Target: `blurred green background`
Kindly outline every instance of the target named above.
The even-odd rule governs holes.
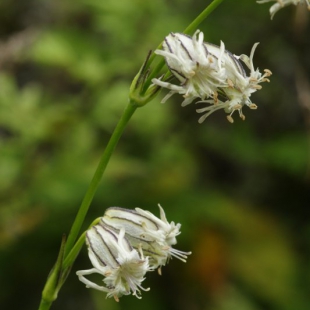
[[[257,112],[244,108],[245,122],[236,116],[234,125],[227,122],[224,111],[216,112],[199,126],[195,103],[181,109],[182,97],[175,95],[164,105],[159,101],[166,93],[165,89],[155,100],[136,112],[118,146],[96,195],[85,223],[84,229],[109,206],[147,209],[158,214],[157,202],[164,206],[168,220],[183,223],[176,249],[193,252],[186,264],[174,259],[163,270],[163,275],[149,273],[143,286],[152,288],[150,292],[144,292],[142,301],[130,296],[122,297],[118,304],[112,299],[107,300],[104,293],[86,289],[78,280],[75,271],[91,267],[85,246],[52,309],[120,310],[124,309],[217,310],[310,310],[310,180],[309,161],[310,107],[310,15],[304,6],[290,6],[277,13],[272,22],[269,15],[270,4],[259,5],[253,0],[226,0],[200,27],[207,41],[217,44],[223,39],[227,49],[236,54],[249,54],[254,43],[260,42],[254,58],[255,67],[272,70],[271,83],[263,85],[263,90],[252,95],[252,101],[258,105]],[[154,49],[170,31],[180,32],[211,2],[204,0],[1,0],[0,8],[0,309],[37,309],[47,275],[56,258],[62,234],[68,231],[107,141],[127,102],[130,83],[150,49]]]

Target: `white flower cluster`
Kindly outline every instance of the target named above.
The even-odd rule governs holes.
[[[98,224],[89,229],[86,234],[86,243],[88,247],[88,252],[93,268],[88,270],[82,270],[77,272],[80,281],[86,284],[87,287],[92,288],[106,292],[108,297],[114,297],[117,302],[122,295],[127,295],[132,294],[140,298],[140,290],[146,291],[150,288],[145,289],[141,285],[146,272],[157,269],[161,274],[161,266],[164,266],[172,256],[186,262],[187,256],[191,252],[182,252],[171,247],[177,243],[176,236],[180,234],[180,229],[181,225],[173,222],[169,223],[161,206],[159,206],[160,210],[160,218],[158,218],[151,213],[138,208],[132,210],[115,207],[108,208]],[[103,275],[105,286],[100,286],[83,276],[94,273]]]
[[[271,6],[270,11],[271,19],[273,19],[274,15],[282,8],[289,5],[293,4],[295,5],[305,3],[307,4],[308,10],[310,10],[310,1],[308,0],[260,0],[256,3],[263,4],[261,3],[266,3],[271,1],[278,2]]]
[[[259,84],[263,82],[269,82],[268,78],[271,74],[271,71],[266,69],[263,75],[258,69],[254,69],[253,60],[253,56],[258,43],[254,44],[250,56],[243,55],[237,56],[226,50],[223,42],[218,46],[204,42],[204,35],[198,29],[192,37],[179,33],[170,33],[165,39],[162,46],[163,50],[156,50],[155,53],[164,57],[169,68],[173,75],[180,81],[180,85],[176,85],[157,79],[153,79],[152,82],[157,85],[171,90],[162,101],[162,104],[175,93],[183,94],[184,100],[181,105],[186,106],[198,98],[202,102],[208,103],[208,107],[197,109],[197,113],[204,113],[199,120],[200,124],[212,113],[217,110],[222,109],[228,114],[227,119],[231,122],[233,122],[232,114],[237,110],[244,121],[245,117],[242,112],[242,107],[245,105],[254,110],[258,107],[250,101],[250,95],[263,87]],[[241,62],[241,61],[249,68],[249,75],[248,76]]]

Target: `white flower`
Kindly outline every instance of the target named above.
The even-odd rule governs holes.
[[[160,212],[160,219],[151,213],[138,208],[131,210],[115,207],[107,209],[101,221],[106,225],[112,229],[117,230],[124,228],[126,233],[126,237],[134,248],[141,247],[144,253],[144,255],[149,257],[149,263],[152,268],[159,268],[167,263],[167,262],[172,256],[177,258],[186,263],[187,255],[192,254],[189,252],[182,252],[171,247],[177,243],[176,236],[180,234],[180,229],[181,225],[173,222],[169,223],[166,218],[163,208],[159,204]]]
[[[199,123],[201,123],[213,112],[220,109],[224,109],[226,113],[230,113],[227,117],[228,121],[233,122],[232,114],[237,110],[242,120],[246,119],[242,112],[242,107],[245,105],[252,109],[257,109],[257,105],[253,104],[250,98],[251,94],[262,88],[259,84],[263,82],[269,82],[268,78],[271,74],[271,70],[265,69],[263,75],[258,69],[254,70],[253,59],[254,53],[258,43],[255,43],[251,51],[250,57],[243,54],[239,56],[233,55],[227,50],[222,58],[223,64],[221,65],[225,68],[226,74],[226,79],[227,83],[225,86],[218,89],[219,97],[223,97],[227,101],[223,101],[218,98],[215,98],[201,101],[204,102],[211,103],[212,105],[201,109],[197,109],[197,113],[206,113],[199,119]],[[210,43],[205,43],[205,44],[210,52],[217,56],[220,52],[220,48]],[[248,67],[250,73],[248,76],[240,60]],[[221,42],[222,46],[223,42]]]
[[[244,55],[236,56],[226,50],[223,42],[218,46],[208,43],[203,42],[203,33],[197,30],[192,38],[184,34],[172,33],[166,37],[163,46],[163,50],[157,50],[154,52],[164,57],[170,70],[181,83],[180,85],[176,85],[156,79],[151,80],[153,83],[171,90],[169,94],[161,102],[165,102],[172,94],[179,93],[186,99],[181,103],[183,107],[197,98],[202,99],[198,102],[204,102],[210,104],[208,107],[197,109],[197,113],[205,113],[200,117],[199,122],[201,123],[212,113],[217,110],[222,109],[229,114],[227,118],[231,122],[233,122],[232,115],[238,109],[240,118],[245,119],[241,108],[245,105],[254,110],[258,107],[250,101],[250,97],[252,93],[261,88],[260,83],[268,81],[268,77],[272,74],[268,69],[262,75],[258,69],[254,70],[253,59],[254,52],[258,42],[253,46],[250,57]],[[241,62],[242,61],[248,68],[250,73],[248,76]]]
[[[148,258],[144,256],[141,250],[134,250],[125,236],[125,230],[121,229],[118,234],[101,224],[97,224],[87,231],[86,240],[90,260],[94,268],[87,270],[82,270],[77,272],[80,281],[86,284],[87,287],[96,289],[101,291],[108,292],[107,297],[113,296],[117,302],[122,295],[129,295],[132,291],[132,294],[139,298],[140,289],[145,290],[141,285],[146,272],[152,270],[149,266]],[[84,277],[84,275],[87,275],[97,273],[103,275],[105,286],[100,286]]]
[[[262,3],[266,3],[271,1],[278,2],[274,4],[273,4],[270,9],[271,18],[272,20],[274,16],[276,12],[277,12],[282,8],[291,4],[298,5],[296,4],[306,3],[308,7],[309,11],[310,9],[310,4],[309,0],[260,0],[256,2],[260,4]]]
[[[77,272],[80,281],[86,284],[86,287],[95,289],[106,292],[108,297],[113,296],[117,302],[121,296],[132,294],[140,298],[140,290],[148,291],[141,284],[147,271],[153,271],[156,267],[161,272],[161,267],[173,256],[185,262],[190,252],[182,252],[171,247],[177,243],[176,236],[180,234],[180,224],[170,223],[167,220],[163,209],[159,205],[160,211],[160,218],[158,218],[151,213],[142,209],[130,210],[117,207],[108,208],[98,224],[89,229],[86,234],[86,243],[88,247],[88,252],[93,268],[86,270],[82,270]],[[102,275],[105,286],[101,286],[89,280],[84,276],[94,273]]]
[[[174,85],[157,79],[153,79],[152,82],[157,85],[170,89],[170,93],[161,101],[164,102],[175,93],[182,94],[185,99],[182,103],[182,107],[190,103],[196,98],[200,98],[204,99],[208,97],[213,97],[217,90],[225,81],[225,73],[221,66],[221,54],[218,58],[209,53],[203,41],[203,33],[197,30],[192,37],[179,33],[170,33],[165,39],[163,43],[163,50],[156,50],[155,53],[164,57],[170,70],[177,78],[181,83],[181,85]],[[224,50],[220,51],[223,55]]]

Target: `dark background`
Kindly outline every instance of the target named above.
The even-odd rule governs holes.
[[[245,310],[307,310],[310,303],[309,141],[310,123],[310,15],[305,6],[289,6],[279,11],[271,22],[268,10],[273,3],[258,5],[254,0],[226,1],[199,27],[205,34],[205,40],[219,45],[221,39],[232,53],[249,55],[254,42],[260,42],[254,57],[254,65],[262,70],[268,67],[273,73],[270,84],[265,83],[262,90],[252,95],[251,100],[259,106],[257,111],[244,108],[245,122],[236,116],[234,125],[227,122],[224,111],[217,111],[199,126],[195,103],[181,109],[182,98],[176,95],[163,105],[159,103],[166,90],[146,106],[138,110],[129,124],[108,167],[85,222],[84,229],[109,206],[138,207],[158,213],[157,202],[163,206],[169,220],[182,223],[182,233],[178,238],[178,249],[193,252],[186,264],[174,259],[163,269],[163,275],[149,273],[143,286],[152,288],[150,292],[143,292],[142,301],[130,296],[122,297],[118,304],[112,299],[107,300],[104,293],[86,289],[74,274],[78,270],[91,268],[86,249],[83,249],[52,309],[94,309]],[[38,308],[42,288],[57,255],[62,234],[68,231],[107,141],[127,102],[129,86],[150,48],[154,50],[169,31],[181,32],[204,8],[210,1],[200,0],[65,0],[2,0],[0,4],[0,295],[0,308],[29,310]]]

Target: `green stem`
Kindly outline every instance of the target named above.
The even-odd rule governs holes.
[[[203,21],[220,5],[223,0],[214,0],[211,4],[206,7],[205,9],[183,32],[183,33],[188,34],[192,34]]]
[[[112,154],[127,124],[130,119],[137,108],[137,106],[135,106],[131,103],[129,103],[123,113],[104,151],[100,161],[86,193],[76,216],[67,240],[65,250],[65,259],[69,253],[72,249],[80,230],[92,200],[101,180],[103,174],[106,168]]]
[[[70,252],[64,260],[63,259],[61,253],[55,266],[52,270],[50,274],[43,290],[41,301],[39,306],[39,310],[49,310],[53,302],[57,297],[58,292],[62,286],[65,281],[76,258],[85,242],[86,230],[79,238]],[[92,222],[88,229],[93,226],[99,223],[100,219],[98,218]]]
[[[205,10],[182,32],[185,34],[192,34],[203,21],[220,5],[223,0],[215,0],[210,4],[205,8]],[[166,61],[162,58],[149,75],[144,87],[144,91],[145,90],[150,86],[151,82],[151,80],[157,76],[164,65]],[[148,66],[151,66],[150,65],[157,55],[153,52],[148,61]],[[162,44],[161,42],[157,48],[157,49],[161,49]],[[165,77],[167,77],[167,74],[165,74]]]
[[[74,262],[81,249],[85,242],[86,233],[87,231],[83,232],[85,233],[82,233],[78,240],[70,252],[66,257],[64,260],[63,265],[64,266],[62,266],[64,270],[68,268],[73,265]],[[99,223],[100,219],[101,218],[98,218],[92,222],[88,229],[89,229],[93,226]]]
[[[53,302],[57,297],[59,289],[60,289],[61,285],[59,287],[60,279],[62,278],[62,274],[63,270],[62,267],[64,255],[64,250],[66,239],[64,234],[63,236],[59,253],[56,262],[51,271],[48,277],[44,287],[42,293],[41,301],[39,306],[39,310],[48,310],[51,306]]]
[[[63,269],[65,269],[72,265],[74,262],[81,249],[85,242],[86,232],[87,231],[83,232],[77,241],[74,246],[65,259],[63,263]]]
[[[39,306],[39,310],[49,310],[52,304],[52,301],[47,301],[43,299],[42,298]]]

